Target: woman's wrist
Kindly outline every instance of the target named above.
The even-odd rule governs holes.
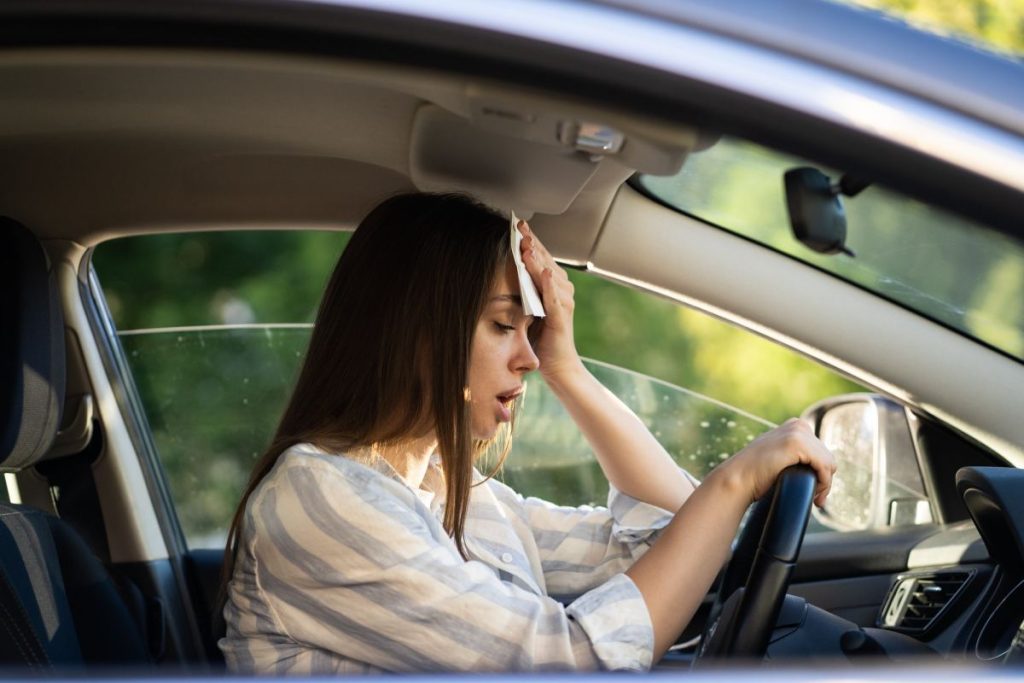
[[[701,488],[711,487],[717,490],[720,495],[739,502],[745,508],[754,501],[755,496],[751,485],[731,460],[727,460],[709,473],[701,482]]]
[[[541,364],[540,372],[548,386],[555,394],[560,396],[569,392],[587,382],[595,381],[578,356],[572,359],[557,363]]]

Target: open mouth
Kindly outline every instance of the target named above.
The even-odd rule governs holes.
[[[496,396],[499,406],[499,420],[503,422],[507,422],[511,420],[512,414],[512,405],[516,398],[520,396],[523,392],[523,387],[521,386]]]
[[[523,393],[522,386],[511,391],[501,394],[497,396],[498,401],[507,407],[519,396]]]

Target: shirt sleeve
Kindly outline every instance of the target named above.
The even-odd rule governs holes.
[[[536,542],[548,591],[552,595],[564,598],[579,595],[625,571],[648,550],[673,517],[674,513],[629,496],[610,485],[607,507],[579,506],[561,506],[533,497],[524,498],[499,481],[494,483],[501,489],[496,495],[507,505],[517,506],[519,514],[528,524]],[[696,487],[699,481],[681,469],[689,481]]]
[[[498,671],[551,669],[649,669],[652,660],[653,634],[647,609],[636,586],[624,574],[593,588],[568,606],[500,580],[494,569],[483,563],[461,559],[437,522],[421,515],[410,490],[358,465],[343,473],[324,462],[286,468],[251,503],[246,543],[255,560],[257,581],[279,630],[292,640],[307,646],[323,649],[391,671]]]

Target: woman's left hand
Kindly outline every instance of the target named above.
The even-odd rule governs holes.
[[[534,350],[540,362],[540,372],[549,382],[582,370],[583,366],[575,346],[573,330],[574,287],[565,271],[556,262],[540,241],[532,232],[525,221],[520,221],[519,228],[524,237],[521,242],[522,258],[528,272],[541,295],[546,317],[538,320],[533,324],[540,326],[540,332],[534,343]]]

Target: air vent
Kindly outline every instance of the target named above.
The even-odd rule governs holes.
[[[914,634],[923,634],[934,628],[943,616],[950,613],[949,607],[955,603],[962,594],[974,572],[951,571],[938,573],[900,576],[890,592],[882,612],[879,625],[893,630]]]

